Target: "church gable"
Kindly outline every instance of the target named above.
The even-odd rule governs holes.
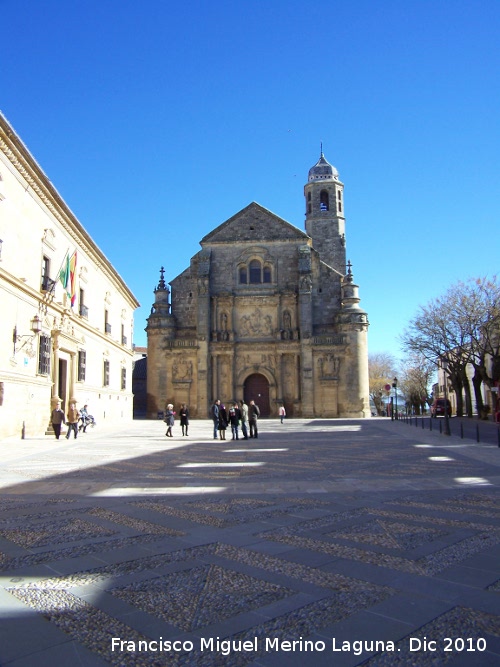
[[[236,240],[240,242],[250,241],[257,242],[287,240],[298,240],[303,243],[310,238],[303,232],[278,216],[253,201],[252,203],[223,223],[201,240],[201,245],[213,243],[232,243]]]

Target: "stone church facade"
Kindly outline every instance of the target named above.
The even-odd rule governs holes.
[[[212,401],[218,398],[226,404],[235,399],[255,400],[264,416],[276,416],[280,405],[284,404],[288,415],[298,417],[370,417],[368,382],[367,314],[359,305],[358,287],[354,282],[350,263],[346,264],[346,251],[343,185],[336,170],[321,153],[319,161],[311,168],[304,190],[306,209],[305,233],[254,202],[209,233],[200,241],[201,249],[191,260],[190,266],[167,285],[162,267],[153,306],[147,322],[148,351],[147,408],[149,417],[156,417],[169,401],[176,406],[187,402],[192,417],[207,418]]]

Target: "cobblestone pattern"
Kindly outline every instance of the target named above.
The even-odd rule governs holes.
[[[222,528],[273,518],[278,518],[309,507],[325,507],[330,504],[319,501],[311,501],[307,499],[285,499],[280,504],[280,508],[276,508],[276,502],[251,499],[211,500],[187,502],[181,506],[166,500],[149,500],[133,502],[134,506],[201,524]]]
[[[395,643],[394,652],[387,652],[375,656],[361,663],[365,667],[426,667],[434,667],[440,665],[445,665],[457,659],[457,654],[463,656],[469,660],[471,665],[494,664],[485,662],[483,643],[477,640],[486,639],[486,645],[493,643],[496,638],[500,638],[500,626],[498,616],[466,607],[457,606],[411,634],[414,647],[421,646],[421,650],[410,652],[409,635]],[[424,650],[424,640],[431,637],[440,639],[436,642],[435,651]],[[449,638],[450,642],[443,640]],[[416,640],[421,640],[419,645]]]
[[[125,637],[132,641],[147,640],[145,636],[81,598],[87,587],[98,586],[124,602],[161,619],[173,627],[171,635],[205,629],[204,636],[210,636],[210,626],[245,612],[262,610],[262,618],[271,614],[263,610],[285,598],[292,600],[297,594],[293,583],[306,581],[325,588],[325,598],[306,604],[297,601],[294,609],[231,635],[233,641],[249,641],[256,637],[278,636],[290,640],[314,632],[394,594],[393,589],[308,567],[246,549],[224,544],[211,544],[152,556],[65,576],[24,583],[9,588],[10,593],[18,598],[113,665],[164,665],[201,666],[218,665],[243,666],[256,659],[263,652],[234,653],[229,657],[197,650],[183,655],[145,662],[138,655],[138,662],[132,662],[129,655],[122,653],[118,655],[110,650],[112,637]],[[178,571],[160,576],[157,569],[173,563],[185,565]],[[140,573],[147,575],[145,579],[121,586],[120,580]],[[251,576],[238,569],[238,565],[256,568],[262,576]],[[276,574],[287,578],[290,585],[286,586],[269,581]],[[78,587],[79,595],[73,591]]]
[[[376,508],[361,508],[356,510],[310,520],[291,526],[259,533],[259,537],[318,552],[411,573],[432,576],[474,554],[500,542],[500,528],[495,525],[480,522],[441,518],[424,514],[419,515]],[[444,536],[451,536],[453,543],[448,546],[439,546],[425,555],[414,557],[410,552],[425,544],[431,545]],[[349,546],[349,542],[357,544],[362,543],[385,549],[361,549],[356,546]],[[344,524],[341,528],[331,528],[340,522]]]

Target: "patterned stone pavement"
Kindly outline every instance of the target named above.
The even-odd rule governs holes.
[[[114,433],[102,425],[75,440],[32,439],[4,441],[0,489],[0,667],[130,666],[229,667],[315,666],[500,665],[500,449],[495,445],[444,437],[383,419],[364,420],[262,421],[259,440],[214,441],[209,421],[193,422],[189,437],[164,438],[163,423],[138,421]]]

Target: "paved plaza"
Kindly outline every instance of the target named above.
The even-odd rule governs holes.
[[[196,667],[355,666],[500,665],[500,448],[494,443],[459,439],[383,419],[355,420],[261,420],[259,440],[214,440],[209,420],[192,422],[188,437],[182,437],[177,423],[170,440],[161,421],[135,421],[116,432],[101,424],[74,440],[44,438],[3,441],[0,479],[0,667],[154,667],[164,665]]]

